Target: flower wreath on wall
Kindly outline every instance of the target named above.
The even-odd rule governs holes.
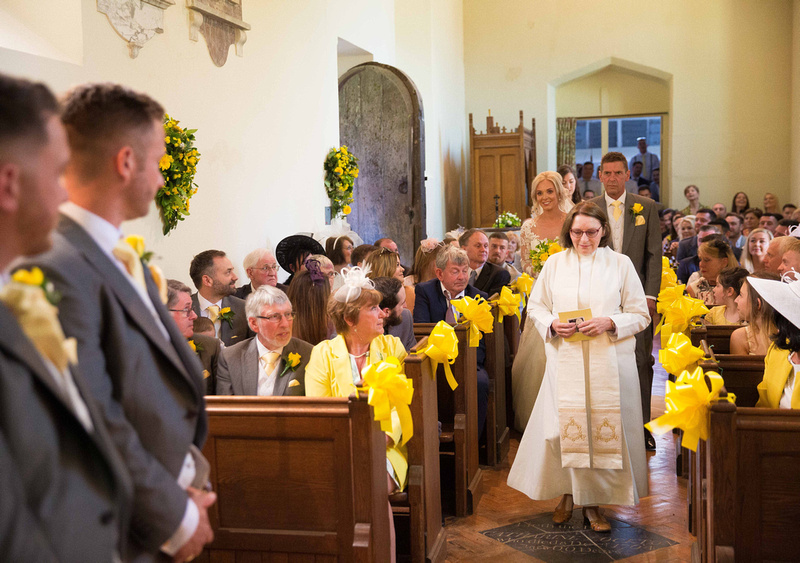
[[[353,201],[354,182],[360,172],[357,166],[358,159],[350,152],[346,146],[342,146],[339,150],[332,148],[329,152],[324,163],[325,177],[324,181],[327,194],[331,203],[331,218],[348,215],[351,211],[350,205]]]
[[[166,235],[177,226],[178,222],[184,220],[184,217],[189,215],[189,203],[191,198],[197,191],[197,186],[193,181],[196,172],[200,154],[194,146],[196,129],[184,129],[179,126],[177,121],[166,114],[164,120],[166,153],[161,159],[159,165],[166,184],[157,192],[155,200],[159,210],[163,228],[163,234]]]

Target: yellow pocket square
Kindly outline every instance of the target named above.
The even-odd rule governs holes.
[[[210,372],[207,370],[203,370],[203,379],[208,379],[206,378],[210,377]]]
[[[300,382],[296,379],[289,382],[288,387],[300,386]]]
[[[638,216],[636,217],[635,226],[645,225],[645,218],[642,216]]]

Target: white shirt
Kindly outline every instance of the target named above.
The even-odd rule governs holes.
[[[639,153],[632,157],[629,163],[629,169],[632,169],[635,162],[643,162],[643,170],[641,176],[649,181],[652,177],[652,171],[656,168],[660,168],[659,158],[653,153],[646,152],[645,154]]]
[[[624,227],[624,223],[626,192],[623,191],[622,195],[616,200],[612,199],[606,192],[604,196],[607,208],[606,210],[611,228],[612,242],[614,250],[622,254]],[[620,201],[620,209],[622,212],[618,220],[614,220],[614,213],[615,207],[613,204],[614,201]]]
[[[222,308],[222,299],[215,303],[210,302],[201,295],[199,290],[197,294],[198,299],[198,303],[200,311],[200,316],[207,318],[209,317],[209,313],[207,310],[208,307],[213,305],[217,306],[220,311]],[[220,333],[221,325],[222,320],[218,318],[214,323],[215,335],[218,339],[220,337]]]
[[[476,269],[474,269],[470,268],[470,278],[472,278],[472,274],[474,271],[474,279],[472,283],[473,286],[475,284],[474,283],[480,275],[485,264],[485,263]]]
[[[602,184],[598,179],[592,178],[587,181],[581,177],[577,181],[577,188],[582,196],[587,189],[592,190],[595,195],[596,196],[600,194],[602,190]]]
[[[271,350],[264,346],[256,335],[256,339],[259,362],[259,367],[257,391],[257,396],[273,396],[274,389],[278,376],[281,363],[279,357],[270,373],[265,373],[266,363],[261,358],[270,352],[274,352],[281,356],[284,347],[276,350]]]
[[[785,385],[783,394],[778,405],[780,409],[792,409],[791,404],[798,373],[800,372],[800,364],[795,364],[791,359],[791,354],[789,357],[789,362],[793,367],[793,371],[789,376]]]
[[[463,289],[460,293],[455,296],[449,296],[450,301],[459,299],[464,297],[465,292]],[[442,293],[444,294],[447,300],[449,292],[440,280],[440,285]],[[450,305],[451,309],[456,320],[458,319],[459,314],[455,307],[451,303]]]

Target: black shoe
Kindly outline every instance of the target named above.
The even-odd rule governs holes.
[[[656,442],[653,436],[650,432],[645,429],[645,445],[646,451],[656,451]]]

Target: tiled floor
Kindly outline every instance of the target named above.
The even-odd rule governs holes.
[[[617,521],[615,529],[604,538],[599,534],[584,531],[579,509],[570,524],[575,530],[553,532],[550,517],[558,501],[533,501],[523,494],[507,486],[506,479],[518,445],[518,435],[513,438],[507,462],[496,469],[484,468],[484,494],[475,513],[467,518],[448,518],[446,524],[448,539],[448,562],[502,562],[623,561],[634,563],[657,561],[690,561],[693,539],[687,528],[686,482],[675,475],[675,439],[671,433],[657,437],[657,452],[648,454],[650,495],[642,499],[637,507],[604,507],[606,517]],[[656,362],[653,403],[653,416],[663,413],[663,397],[666,374]],[[654,354],[657,358],[658,338]]]

